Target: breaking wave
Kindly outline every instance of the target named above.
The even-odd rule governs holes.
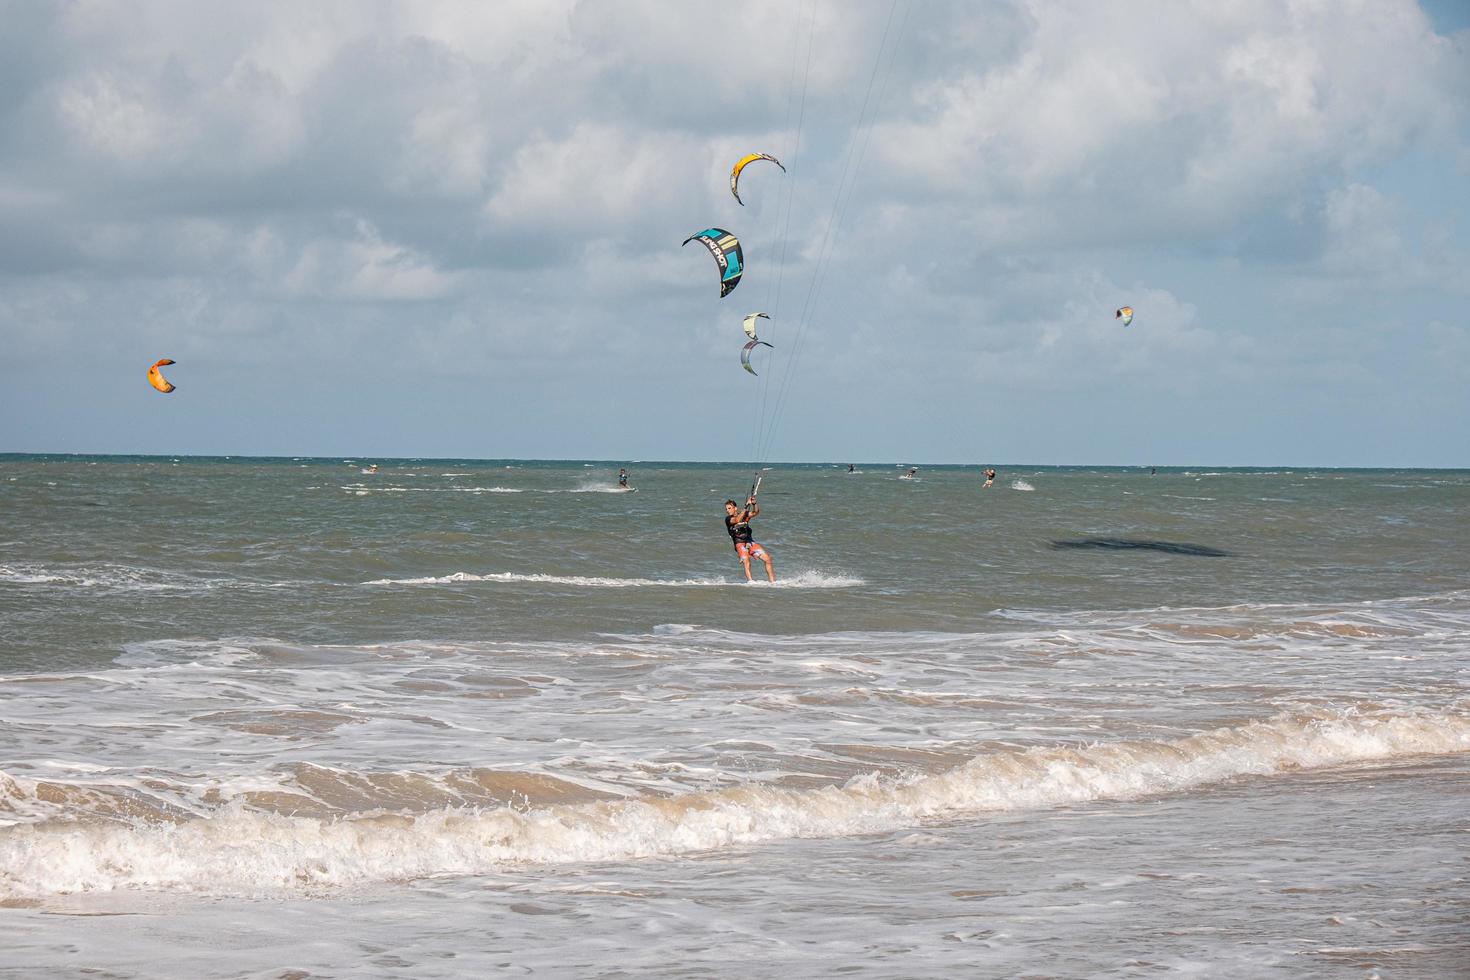
[[[1025,810],[1185,791],[1234,779],[1470,750],[1470,716],[1465,705],[1441,712],[1327,712],[1292,714],[1168,741],[1134,741],[988,752],[946,771],[895,779],[866,774],[841,785],[805,789],[759,782],[708,792],[545,805],[533,808],[381,810],[322,818],[249,808],[236,796],[211,812],[77,819],[78,815],[0,828],[0,899],[137,888],[217,894],[305,891],[433,876],[486,874],[509,865],[619,861],[745,846],[775,839],[875,834],[992,811]],[[0,811],[13,811],[39,791],[34,783],[0,774]]]
[[[21,585],[50,585],[59,587],[127,591],[150,591],[207,589],[243,583],[227,579],[201,577],[155,569],[105,563],[92,565],[66,565],[50,566],[37,563],[0,564],[0,582]]]
[[[465,487],[408,487],[394,486],[369,488],[359,484],[339,487],[344,491],[360,495],[365,495],[372,492],[383,493],[406,493],[415,492],[438,493],[470,493],[474,494],[487,493],[523,493],[524,489],[495,486],[481,487],[477,486]]]
[[[773,583],[763,581],[747,582],[734,578],[647,579],[637,578],[556,575],[536,573],[477,573],[457,572],[447,575],[396,579],[388,578],[369,581],[361,584],[372,586],[399,585],[424,585],[487,582],[566,585],[599,588],[675,587],[681,588],[748,587],[814,589],[834,589],[858,587],[865,584],[864,579],[811,571],[804,571],[782,578]]]

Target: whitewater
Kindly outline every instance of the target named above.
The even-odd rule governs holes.
[[[269,976],[589,975],[616,968],[634,975],[1047,975],[1454,976],[1468,957],[1464,849],[1470,770],[1470,474],[1451,471],[1162,470],[1006,467],[988,491],[977,467],[923,467],[923,481],[895,482],[891,464],[778,466],[765,473],[756,536],[775,556],[778,583],[746,583],[723,528],[721,503],[750,487],[750,467],[651,463],[631,469],[638,494],[610,492],[622,462],[384,461],[370,478],[353,461],[0,458],[0,636],[0,975]]]

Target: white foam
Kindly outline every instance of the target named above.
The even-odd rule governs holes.
[[[1019,491],[1024,491],[1031,492],[1035,490],[1034,486],[1023,480],[1018,479],[1011,482],[1011,489]]]
[[[37,584],[61,582],[78,585],[94,584],[79,576],[61,575],[39,571],[34,568],[30,569],[5,565],[0,565],[0,582],[12,582],[22,584]]]
[[[570,488],[537,488],[530,492],[549,493],[625,493],[634,491],[634,487],[617,485],[613,476],[605,479],[583,480],[574,487]]]
[[[386,493],[501,493],[509,494],[530,493],[630,493],[635,488],[627,487],[609,486],[601,484],[580,486],[575,488],[513,488],[498,486],[407,487],[401,486],[391,486],[367,488],[362,483],[340,487],[345,491],[362,495],[369,492]]]
[[[374,492],[387,493],[427,492],[432,493],[523,493],[522,489],[496,486],[484,487],[404,487],[395,486],[372,488]],[[360,484],[340,487],[345,491],[352,492],[362,495],[368,492]]]
[[[9,582],[19,584],[46,584],[74,588],[112,589],[122,591],[157,591],[173,589],[213,588],[234,583],[221,579],[205,579],[153,569],[107,564],[67,567],[50,567],[34,563],[0,564],[0,583]]]
[[[758,586],[767,588],[832,589],[857,587],[866,584],[863,579],[812,571],[802,571],[779,579],[774,583],[762,581],[746,582],[738,579],[700,578],[666,580],[639,578],[552,575],[539,573],[483,573],[454,572],[448,575],[397,579],[380,579],[361,583],[370,586],[395,585],[424,585],[481,582],[549,584],[604,588],[671,587],[685,588],[700,587]]]
[[[1186,791],[1246,776],[1277,777],[1294,771],[1470,751],[1470,705],[1444,712],[1302,713],[1167,741],[1131,741],[986,753],[948,771],[903,779],[862,776],[840,786],[801,789],[761,782],[671,797],[639,796],[608,802],[557,805],[531,810],[458,808],[320,819],[249,810],[236,799],[209,815],[170,822],[53,822],[0,828],[0,898],[137,888],[220,894],[295,891],[434,876],[490,873],[507,865],[617,861],[745,846],[775,839],[883,833],[990,811],[1024,810]],[[0,789],[13,798],[35,790],[29,781],[0,776]]]

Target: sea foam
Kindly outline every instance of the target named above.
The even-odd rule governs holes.
[[[536,573],[483,573],[456,572],[441,576],[376,579],[361,584],[371,586],[402,585],[426,585],[487,582],[498,583],[548,584],[598,588],[632,588],[651,587],[706,588],[740,586],[756,586],[768,588],[807,589],[834,589],[858,587],[866,583],[862,579],[813,571],[803,571],[779,579],[774,583],[758,580],[749,583],[736,578],[649,579],[645,578],[560,575]]]
[[[515,809],[446,808],[324,819],[248,809],[236,798],[206,816],[98,822],[61,820],[0,828],[0,899],[133,888],[224,894],[306,891],[434,876],[482,874],[512,865],[613,861],[714,850],[784,838],[831,837],[881,833],[992,811],[1024,810],[1186,791],[1246,776],[1270,777],[1301,770],[1470,751],[1470,705],[1446,711],[1290,714],[1168,741],[1130,741],[985,753],[947,771],[898,779],[867,775],[837,786],[808,789],[757,782],[709,792]],[[10,809],[36,787],[0,773],[0,808]]]

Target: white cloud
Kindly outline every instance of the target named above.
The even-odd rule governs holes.
[[[384,241],[376,229],[367,221],[357,220],[352,238],[314,241],[305,247],[281,280],[289,290],[305,295],[336,297],[355,301],[376,300],[423,300],[443,297],[455,287],[457,277],[439,271],[423,256],[405,247]]]
[[[1387,277],[1402,276],[1410,264],[1410,257],[1398,228],[1402,214],[1385,195],[1369,185],[1353,183],[1329,192],[1323,210],[1324,224],[1329,237],[1322,261],[1323,269],[1338,276],[1365,276],[1380,280]]]
[[[1214,5],[1027,3],[1031,26],[1013,57],[989,64],[937,66],[937,78],[917,86],[918,118],[887,123],[878,129],[886,168],[910,182],[912,198],[962,199],[1003,227],[1046,228],[1054,245],[1078,236],[1091,241],[1099,225],[1124,238],[1153,239],[1224,233],[1257,209],[1275,207],[1319,178],[1385,159],[1423,132],[1450,139],[1466,114],[1466,68],[1453,43],[1433,33],[1427,20],[1409,1],[1333,3],[1298,2]]]
[[[630,133],[616,127],[588,122],[578,124],[563,139],[538,134],[516,151],[503,180],[484,208],[488,220],[518,226],[552,226],[562,230],[579,227],[594,234],[610,223],[625,222],[666,204],[670,190],[689,185],[688,172],[705,161],[696,140],[663,133]]]
[[[1419,234],[1411,234],[1405,204],[1369,185],[1355,182],[1330,190],[1322,204],[1320,218],[1323,227],[1324,247],[1313,271],[1355,289],[1445,289],[1462,293],[1470,292],[1470,278],[1465,274],[1470,265],[1470,255],[1449,238],[1449,231],[1444,225]]]
[[[59,97],[59,110],[89,151],[104,153],[130,164],[153,160],[176,144],[184,128],[136,91],[127,91],[119,81],[104,73],[96,73],[69,86]]]
[[[1077,391],[1149,379],[1136,397],[1182,399],[1233,388],[1354,385],[1373,368],[1384,318],[1374,293],[1393,291],[1396,335],[1419,337],[1399,376],[1461,346],[1448,306],[1464,300],[1465,190],[1442,177],[1465,167],[1470,71],[1464,40],[1437,36],[1410,0],[1248,0],[1226,4],[1028,0],[984,6],[957,0],[899,6],[902,34],[872,76],[890,4],[754,0],[739,11],[669,1],[346,2],[186,5],[68,3],[22,22],[27,57],[0,64],[0,218],[0,330],[35,349],[66,342],[82,358],[158,348],[251,363],[284,340],[351,373],[418,351],[426,375],[470,377],[514,363],[519,385],[560,390],[563,377],[638,346],[650,384],[627,394],[658,418],[671,385],[744,398],[747,386],[726,385],[743,312],[771,305],[779,365],[805,329],[798,400],[812,387],[887,393],[892,378],[960,406],[976,387],[1006,386],[1070,404]],[[887,97],[814,303],[805,304],[869,77]],[[744,239],[748,270],[737,294],[718,302],[712,263],[682,237],[714,224]],[[729,164],[748,149],[776,152],[790,170],[751,172],[744,209],[728,195]],[[1436,158],[1427,188],[1385,175],[1406,151]],[[1126,301],[1139,312],[1133,328],[1120,329],[1111,312]],[[877,403],[856,394],[844,410],[858,420]],[[805,13],[816,14],[808,78]]]

